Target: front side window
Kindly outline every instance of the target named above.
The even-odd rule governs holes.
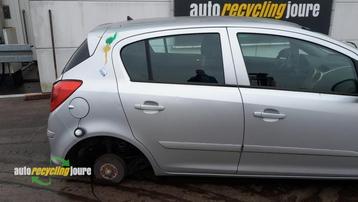
[[[321,93],[356,94],[358,91],[357,78],[354,64],[350,58],[338,52],[319,45],[301,40],[286,37],[261,34],[238,34],[238,38],[246,66],[251,86],[267,88],[301,91],[305,91]]]
[[[171,83],[188,84],[199,84],[224,85],[224,72],[220,39],[220,34],[191,34],[170,36],[154,38],[140,41],[125,46],[121,51],[121,57],[124,65],[130,77],[131,81],[146,82]]]

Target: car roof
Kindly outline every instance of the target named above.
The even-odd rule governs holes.
[[[104,24],[97,27],[88,34],[88,39],[90,43],[89,48],[91,54],[94,52],[100,39],[101,38],[97,38],[105,33],[121,32],[125,39],[125,37],[151,32],[168,30],[188,28],[220,27],[232,27],[255,28],[260,28],[289,31],[303,34],[329,41],[347,49],[357,54],[357,50],[341,42],[334,40],[326,35],[320,33],[309,31],[303,27],[297,24],[285,21],[266,18],[246,17],[215,16],[195,17],[190,17],[186,16],[184,17],[170,17],[162,18],[140,19]]]
[[[160,30],[182,28],[189,28],[212,27],[253,27],[270,28],[283,29],[302,28],[302,26],[290,22],[265,18],[241,17],[217,16],[211,16],[209,17],[175,17],[161,18],[143,19],[133,20],[115,23],[110,24],[109,30],[115,31],[119,30],[123,31],[146,30]]]

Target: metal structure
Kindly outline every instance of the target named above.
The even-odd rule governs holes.
[[[10,62],[11,63],[22,63],[27,62],[31,63],[23,67],[19,70],[17,71],[23,70],[32,64],[33,58],[32,46],[28,45],[12,44],[1,44],[0,47],[0,62],[2,65],[1,77],[1,81],[3,81],[5,77],[5,71],[6,65],[8,68],[8,72],[12,77],[15,72],[11,70]],[[21,76],[21,80],[22,82],[22,78]]]
[[[32,62],[33,60],[33,55],[32,50],[30,45],[10,44],[1,44],[0,47],[0,63],[6,63],[25,62]]]

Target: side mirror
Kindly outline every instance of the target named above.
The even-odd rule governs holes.
[[[358,84],[357,80],[353,79],[347,79],[342,81],[341,81],[332,86],[331,91],[335,92],[348,93],[357,93],[358,91]]]

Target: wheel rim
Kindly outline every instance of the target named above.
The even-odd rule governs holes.
[[[107,180],[112,180],[116,178],[119,174],[118,168],[114,165],[110,163],[106,163],[104,164],[100,167],[100,171],[101,177],[102,177]]]

